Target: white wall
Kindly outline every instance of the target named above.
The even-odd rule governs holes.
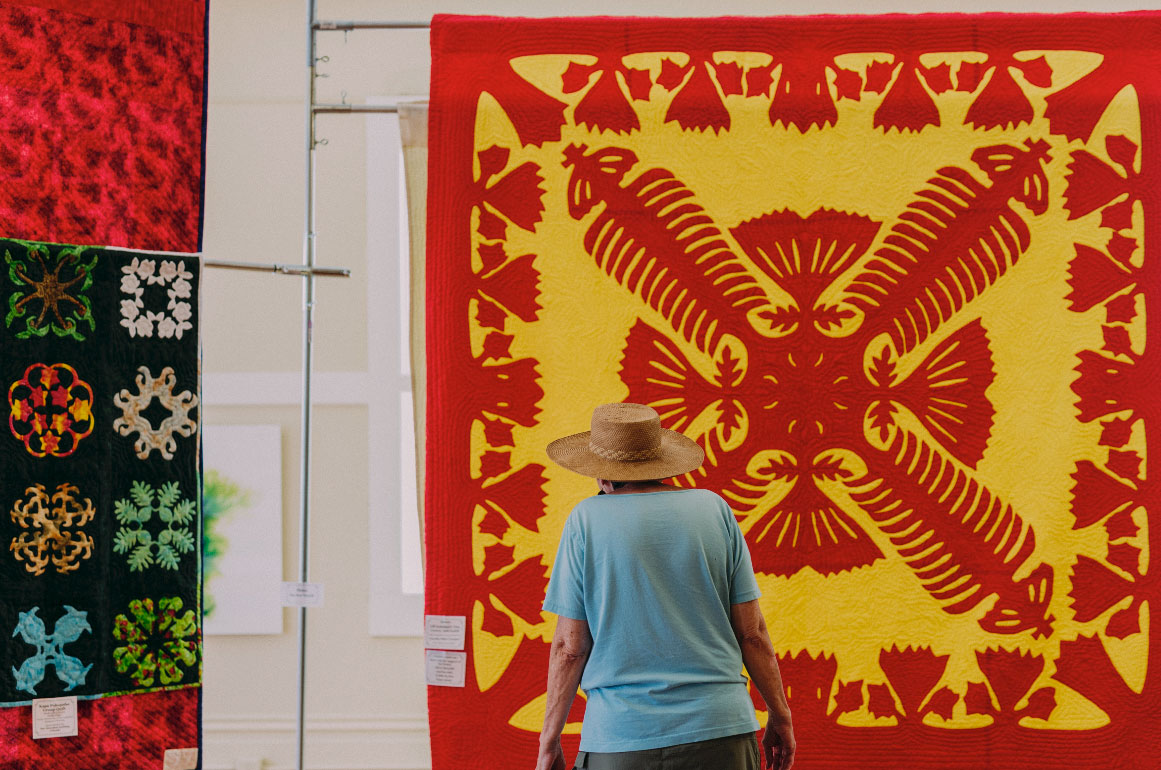
[[[368,633],[368,550],[367,407],[342,387],[345,381],[367,382],[366,220],[378,214],[366,209],[364,118],[321,115],[318,134],[328,142],[317,152],[318,263],[352,268],[354,278],[319,280],[316,315],[316,368],[325,386],[316,393],[311,578],[326,583],[326,606],[310,612],[308,628],[307,767],[317,770],[361,770],[429,767],[421,641],[413,638],[375,638]],[[301,262],[304,196],[305,0],[211,0],[207,189],[204,251],[207,258],[267,262]],[[203,283],[203,330],[207,383],[246,382],[238,373],[282,373],[246,398],[263,406],[229,405],[240,394],[206,389],[205,418],[210,423],[281,423],[284,431],[284,580],[297,579],[298,409],[293,403],[301,356],[302,287],[297,278],[208,270]],[[205,648],[205,770],[280,770],[293,767],[296,663],[296,620],[287,610],[283,636],[207,638]],[[1023,11],[1130,10],[1140,4],[1027,1],[1018,8],[1009,3],[933,0],[925,2],[812,2],[597,0],[564,6],[528,0],[449,1],[319,0],[320,19],[427,19],[435,12],[544,16],[580,9],[589,14],[676,15],[1019,10]],[[425,96],[429,69],[426,31],[366,31],[320,35],[320,54],[330,57],[319,85],[319,100],[361,102],[372,96]]]

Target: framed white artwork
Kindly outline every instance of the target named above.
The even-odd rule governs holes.
[[[283,633],[283,618],[280,595],[282,577],[282,446],[280,425],[208,425],[203,427],[203,474],[204,630],[206,634],[258,635]]]

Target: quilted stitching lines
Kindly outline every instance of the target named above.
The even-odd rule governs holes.
[[[153,450],[157,450],[165,460],[172,460],[176,449],[176,435],[187,437],[195,433],[197,428],[196,422],[189,417],[189,411],[198,405],[198,397],[187,390],[175,395],[173,391],[177,381],[172,367],[163,368],[158,378],[154,378],[147,366],[138,368],[139,373],[135,380],[139,391],[135,395],[124,389],[114,396],[114,404],[122,410],[122,416],[114,420],[113,427],[122,437],[137,433],[134,445],[138,459],[147,459]],[[163,407],[170,410],[170,415],[165,418],[160,427],[155,428],[143,414],[155,397]]]
[[[53,634],[47,634],[43,620],[37,616],[39,606],[20,613],[18,622],[11,636],[20,635],[25,642],[38,648],[36,653],[24,661],[19,669],[11,668],[18,689],[36,695],[35,687],[44,680],[47,665],[54,665],[58,679],[66,685],[66,693],[83,684],[92,664],[84,665],[82,661],[63,652],[64,645],[78,640],[85,631],[93,631],[87,620],[87,613],[65,604],[66,613],[56,621]]]
[[[177,482],[170,482],[156,489],[146,482],[137,481],[132,484],[130,498],[115,502],[114,511],[118,522],[122,524],[114,539],[114,552],[129,554],[128,563],[131,571],[142,571],[155,563],[163,568],[176,571],[179,567],[180,555],[192,552],[195,547],[195,538],[189,527],[195,517],[195,502],[181,498]],[[164,526],[155,536],[144,526],[151,521],[154,513]]]
[[[26,561],[25,569],[35,575],[42,575],[50,563],[58,573],[64,574],[79,569],[81,561],[90,558],[94,544],[93,536],[79,530],[94,519],[95,509],[90,499],[80,497],[78,488],[68,483],[61,483],[51,497],[44,485],[36,484],[26,489],[26,498],[15,502],[10,512],[11,520],[25,530],[12,539],[10,549],[18,561]]]

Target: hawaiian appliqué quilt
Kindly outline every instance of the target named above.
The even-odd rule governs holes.
[[[110,2],[106,0],[11,0],[0,6],[0,236],[70,243],[191,252],[199,251],[202,206],[207,0],[169,0],[165,2]]]
[[[198,295],[200,268],[197,258],[0,239],[0,387],[6,399],[0,431],[0,723],[0,768],[81,770],[161,768],[165,749],[199,747],[201,658],[201,523],[199,510]],[[33,741],[30,701],[66,695],[79,697],[79,735]]]
[[[1161,16],[920,16],[694,20],[437,18],[433,27],[428,294],[427,611],[468,617],[466,688],[429,688],[433,767],[446,770],[490,756],[531,767],[545,705],[545,675],[554,618],[539,609],[564,519],[595,484],[548,464],[542,449],[552,438],[585,429],[593,405],[614,400],[645,402],[706,449],[706,465],[678,483],[718,490],[734,508],[751,551],[800,740],[798,768],[1154,767],[1161,702],[1151,611],[1159,590],[1151,557],[1158,500],[1149,459],[1158,456],[1158,244],[1157,149],[1161,140]],[[567,751],[575,750],[585,704],[578,698],[567,729]]]

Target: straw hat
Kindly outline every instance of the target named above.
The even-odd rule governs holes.
[[[612,403],[599,406],[593,412],[590,431],[563,437],[550,443],[546,450],[550,459],[565,468],[586,476],[614,481],[636,481],[668,478],[689,472],[699,467],[704,459],[704,451],[697,443],[678,432],[661,428],[658,412],[646,405],[630,403]]]

